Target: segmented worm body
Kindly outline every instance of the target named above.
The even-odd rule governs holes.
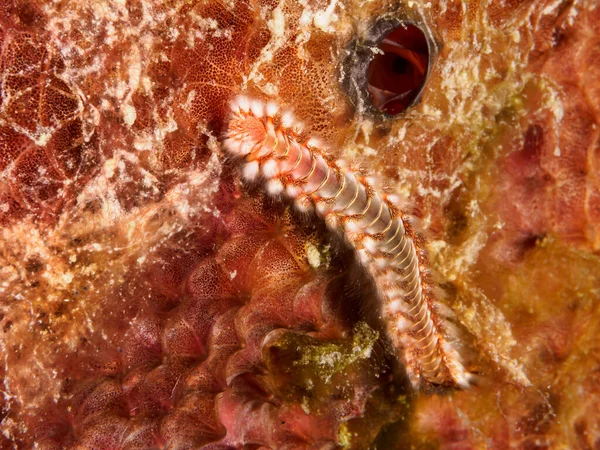
[[[391,341],[403,360],[412,383],[416,388],[424,380],[430,383],[468,387],[471,375],[462,364],[458,353],[444,334],[443,320],[437,312],[430,285],[426,282],[425,252],[401,211],[393,205],[390,197],[375,191],[365,178],[347,168],[343,162],[334,162],[328,158],[322,146],[314,139],[303,140],[302,127],[289,112],[282,112],[276,104],[240,97],[232,101],[232,115],[224,145],[230,153],[246,158],[242,176],[249,180],[265,177],[267,191],[274,196],[284,193],[293,198],[298,207],[305,210],[313,206],[330,227],[342,233],[356,250],[362,263],[374,279],[382,304],[381,312]]]

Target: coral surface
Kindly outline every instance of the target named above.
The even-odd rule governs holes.
[[[4,0],[0,2],[0,370],[0,449],[334,449],[600,448],[600,4],[595,0],[397,0]],[[380,189],[403,197],[423,235],[432,277],[439,284],[439,301],[465,344],[460,352],[477,382],[467,390],[430,386],[415,392],[383,331],[376,288],[346,243],[335,237],[316,216],[296,212],[286,200],[266,198],[260,186],[241,182],[237,162],[222,150],[231,99],[241,93],[280,103],[304,122],[307,136],[318,136],[334,158],[341,157],[376,179]],[[398,21],[424,31],[431,53],[420,101],[394,117],[379,112],[369,91],[369,63],[380,51],[381,32]]]

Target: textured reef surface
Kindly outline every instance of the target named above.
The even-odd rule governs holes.
[[[152,449],[555,449],[599,449],[600,437],[600,3],[595,0],[296,0],[1,0],[0,5],[0,435],[1,449],[147,450]],[[334,158],[342,157],[376,180],[382,190],[404,197],[425,242],[440,299],[465,344],[460,353],[477,380],[469,389],[430,386],[414,391],[383,332],[375,287],[348,246],[313,215],[298,213],[285,199],[269,198],[260,186],[241,182],[237,162],[222,150],[231,99],[241,93],[276,101],[303,121],[309,135],[319,137]],[[408,61],[425,83],[414,104],[394,117],[409,101],[388,102],[395,78],[387,70],[406,72]],[[380,45],[383,32],[402,22],[426,33],[429,56],[421,40],[408,50],[392,41]],[[392,64],[385,52],[403,55],[405,66]],[[417,77],[407,89],[394,92],[417,97]]]

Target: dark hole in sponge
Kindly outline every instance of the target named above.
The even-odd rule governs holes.
[[[367,76],[369,93],[374,106],[381,111],[391,115],[399,114],[411,105],[418,97],[426,80],[429,66],[429,48],[426,36],[417,26],[408,24],[401,24],[382,38],[377,47],[379,51],[370,63]]]

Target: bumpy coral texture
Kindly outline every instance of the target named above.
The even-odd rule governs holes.
[[[318,348],[318,340],[336,341],[352,333],[352,328],[338,320],[336,308],[329,299],[322,305],[331,277],[316,274],[307,262],[306,251],[311,235],[294,228],[285,212],[277,208],[266,210],[261,200],[239,201],[232,210],[226,212],[217,228],[176,237],[155,255],[153,263],[127,283],[136,285],[126,298],[145,296],[139,290],[160,292],[137,305],[134,317],[120,312],[97,321],[103,330],[112,330],[113,347],[107,352],[102,339],[79,343],[77,353],[87,353],[88,362],[71,373],[58,402],[45,406],[36,418],[26,422],[29,434],[22,442],[35,443],[42,448],[235,448],[245,445],[260,445],[272,448],[302,448],[336,443],[339,423],[363,416],[374,379],[381,371],[365,371],[364,357],[357,357],[344,367],[351,382],[334,381],[321,390],[319,398],[305,403],[305,411],[300,404],[286,402],[284,397],[292,386],[280,386],[269,369],[290,351],[284,347],[306,335],[316,341],[308,347]],[[368,351],[375,340],[354,343]],[[179,250],[184,241],[191,252],[183,256]],[[296,386],[308,396],[316,388]],[[214,241],[222,243],[216,252],[212,249]],[[71,364],[81,365],[81,354]],[[94,354],[97,345],[102,355]]]
[[[42,38],[32,33],[4,30],[0,36],[3,51],[2,66],[2,123],[0,127],[0,169],[4,172],[1,193],[3,207],[0,216],[0,220],[3,224],[13,217],[20,217],[27,211],[35,212],[42,220],[59,211],[73,191],[81,185],[94,162],[94,151],[84,126],[81,101],[75,90],[63,78],[65,70],[63,58],[55,48],[48,48]]]
[[[596,448],[600,443],[599,340],[600,126],[600,8],[594,1],[518,1],[208,0],[203,2],[144,0],[7,0],[0,2],[0,297],[1,449],[375,448]],[[242,93],[292,108],[310,136],[318,136],[332,152],[379,179],[383,189],[404,197],[427,246],[429,270],[439,286],[440,302],[466,344],[461,351],[478,377],[476,385],[464,390],[441,389],[414,393],[384,336],[373,285],[344,243],[335,239],[317,217],[293,212],[284,199],[266,199],[259,186],[240,183],[235,162],[224,154],[222,144],[230,99]],[[427,31],[435,54],[421,101],[398,117],[379,116],[368,103],[365,55],[373,55],[378,20],[406,19]]]

